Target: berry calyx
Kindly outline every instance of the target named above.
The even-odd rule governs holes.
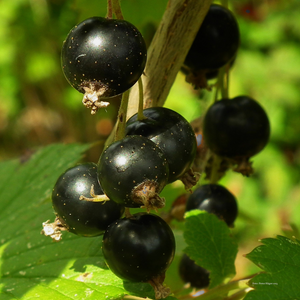
[[[115,96],[124,92],[136,83],[143,71],[146,63],[147,52],[145,42],[141,34],[136,27],[127,21],[115,19],[108,19],[100,17],[93,17],[83,21],[74,27],[69,33],[63,44],[61,58],[62,64],[62,68],[66,78],[72,87],[84,94],[83,103],[86,107],[91,108],[91,112],[94,113],[101,107],[105,107],[110,104],[106,99]]]

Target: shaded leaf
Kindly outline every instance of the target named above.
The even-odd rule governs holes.
[[[210,271],[210,289],[224,282],[224,279],[235,276],[235,268],[234,264],[237,252],[237,246],[230,233],[230,229],[227,227],[226,223],[217,218],[215,215],[198,210],[193,210],[186,213],[186,224],[184,234],[185,241],[188,245],[185,251],[198,265]]]

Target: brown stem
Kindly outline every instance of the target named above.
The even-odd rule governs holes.
[[[118,0],[112,0],[113,11],[116,16],[117,19],[124,19],[121,8],[120,3],[120,1]]]
[[[112,0],[108,0],[107,3],[107,17],[108,19],[112,19],[113,17],[113,11],[112,4]]]
[[[147,64],[145,70],[145,75],[142,75],[144,90],[144,108],[155,106],[163,106],[169,92],[178,72],[182,65],[189,49],[208,10],[213,0],[173,0],[170,1],[155,35],[148,50]],[[128,114],[128,118],[136,113],[138,97],[138,83],[132,89],[129,100]]]
[[[123,94],[121,102],[119,109],[116,127],[115,136],[115,141],[121,140],[125,135],[126,121],[127,109],[128,105],[128,101],[129,91],[125,91]]]

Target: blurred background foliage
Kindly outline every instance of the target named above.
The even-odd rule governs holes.
[[[248,95],[260,102],[269,115],[272,130],[270,142],[266,148],[252,159],[255,170],[254,175],[248,178],[229,170],[220,183],[227,187],[239,200],[240,214],[233,232],[238,240],[240,247],[237,263],[237,276],[243,276],[258,270],[242,256],[249,252],[257,245],[260,238],[282,234],[284,230],[291,234],[290,222],[300,226],[300,41],[300,0],[229,0],[229,6],[235,14],[239,22],[241,34],[241,46],[230,76],[230,96]],[[118,108],[118,99],[94,116],[80,104],[83,96],[69,86],[62,73],[60,63],[60,52],[63,40],[74,25],[87,18],[95,15],[106,16],[106,0],[93,1],[79,0],[70,1],[56,0],[1,0],[0,6],[0,160],[18,156],[27,157],[35,148],[56,142],[98,142],[96,146],[87,155],[87,160],[97,161],[104,141],[112,129]],[[165,105],[179,112],[190,121],[202,115],[214,96],[214,91],[197,91],[185,82],[184,76],[180,72]],[[138,27],[149,44],[159,22],[167,5],[167,0],[122,0],[122,6],[124,17]],[[183,190],[179,182],[165,188],[163,194],[171,204]],[[171,225],[176,229],[181,226],[175,222]],[[172,278],[173,285],[177,279]],[[176,263],[170,271],[174,270]]]

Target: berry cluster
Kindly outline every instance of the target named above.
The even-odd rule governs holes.
[[[53,189],[52,202],[56,217],[54,223],[44,222],[43,234],[49,236],[58,242],[62,237],[62,231],[67,231],[81,236],[90,237],[103,235],[102,252],[105,260],[111,271],[121,279],[134,282],[148,282],[154,287],[157,299],[166,297],[170,292],[163,284],[166,271],[174,258],[175,248],[174,234],[166,221],[158,215],[149,211],[164,208],[166,200],[159,195],[165,186],[179,179],[190,193],[201,177],[196,171],[200,159],[203,167],[200,171],[205,172],[210,182],[196,187],[189,197],[184,196],[172,206],[170,217],[182,220],[185,212],[194,209],[204,210],[215,215],[232,228],[238,213],[238,207],[235,197],[224,187],[216,183],[221,176],[212,176],[221,165],[222,160],[239,164],[241,173],[248,175],[250,171],[240,165],[263,149],[269,140],[270,127],[267,115],[261,106],[254,100],[247,96],[240,96],[229,100],[224,83],[224,71],[228,72],[236,57],[240,41],[238,25],[232,13],[227,8],[213,3],[185,59],[182,69],[187,75],[186,79],[193,84],[195,88],[208,88],[207,80],[218,77],[217,85],[221,83],[222,99],[212,104],[207,111],[199,128],[193,128],[185,118],[173,110],[163,107],[154,107],[142,108],[125,122],[118,122],[116,132],[120,132],[101,154],[97,163],[83,163],[69,169],[59,177]],[[124,20],[95,17],[86,20],[77,25],[71,30],[63,44],[62,51],[62,68],[67,81],[78,91],[84,94],[83,103],[94,114],[99,108],[109,106],[109,99],[127,91],[137,82],[144,71],[147,55],[145,43],[141,34],[133,25]],[[202,268],[184,254],[180,263],[179,272],[184,282],[189,282],[193,287],[202,288],[209,286],[209,271]],[[129,208],[144,208],[145,212],[131,214]]]
[[[197,145],[195,134],[190,124],[178,112],[162,107],[152,107],[142,111],[142,119],[138,113],[128,120],[124,129],[124,136],[117,138],[104,149],[97,163],[82,163],[65,171],[56,181],[52,194],[52,203],[56,216],[54,223],[44,222],[43,234],[58,242],[62,237],[62,231],[67,231],[81,236],[88,237],[103,235],[102,252],[108,267],[120,278],[130,281],[148,282],[155,288],[156,298],[166,297],[170,291],[163,284],[166,271],[174,258],[175,248],[175,241],[173,233],[168,224],[158,215],[150,213],[151,209],[156,210],[165,206],[165,200],[158,195],[166,185],[180,179],[188,190],[197,183],[198,177],[191,169],[196,153]],[[81,22],[71,30],[62,46],[62,69],[72,87],[84,94],[83,104],[94,113],[101,107],[105,107],[109,103],[103,101],[126,91],[138,80],[144,69],[146,61],[146,52],[145,43],[141,35],[135,27],[127,21],[94,17]],[[146,212],[131,215],[128,208],[146,208]]]

